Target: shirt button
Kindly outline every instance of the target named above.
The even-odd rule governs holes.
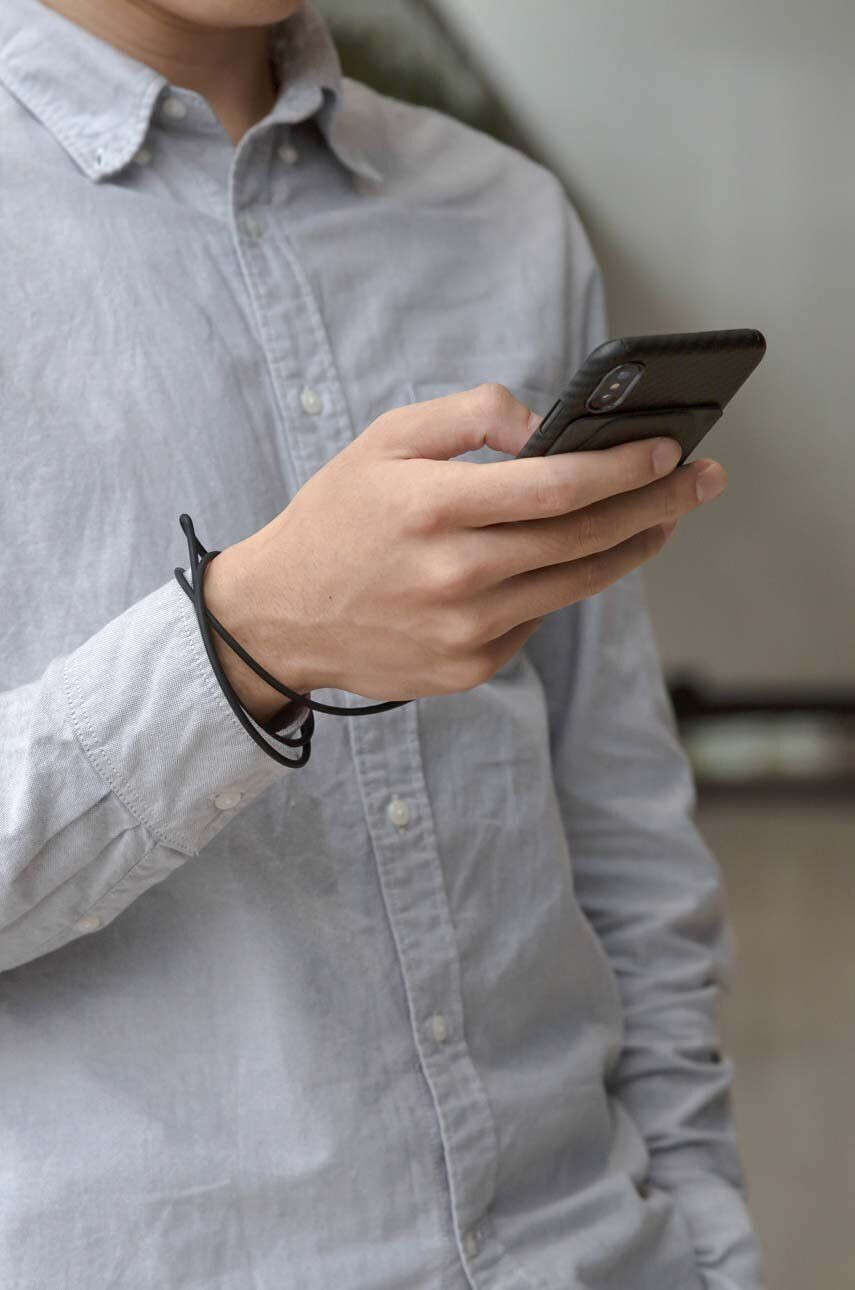
[[[169,119],[174,120],[181,120],[185,118],[187,114],[187,107],[180,99],[174,96],[169,96],[162,102],[162,114]]]
[[[90,914],[81,918],[76,925],[76,929],[83,933],[92,932],[100,928],[102,921],[101,917],[95,914]]]
[[[254,239],[260,237],[263,231],[263,224],[255,215],[247,211],[242,214],[240,218],[240,224],[243,231],[247,237]]]
[[[408,826],[410,819],[410,812],[409,807],[406,802],[394,796],[387,808],[387,817],[390,823],[400,830],[404,830]]]
[[[241,790],[232,787],[220,791],[213,799],[214,804],[219,810],[224,811],[230,810],[236,807],[242,799],[243,795]]]
[[[293,165],[299,160],[299,153],[297,149],[293,144],[286,143],[279,146],[277,153],[280,159],[287,165]]]
[[[152,161],[152,152],[145,146],[141,146],[131,159],[139,166],[146,166]]]
[[[446,1018],[441,1014],[434,1014],[431,1019],[431,1027],[434,1040],[438,1043],[444,1043],[448,1036],[448,1028]]]
[[[464,1249],[466,1254],[469,1258],[473,1258],[478,1254],[479,1245],[476,1233],[473,1231],[468,1231],[464,1237]]]
[[[323,405],[321,395],[314,389],[307,386],[302,389],[300,396],[301,404],[305,412],[311,415],[317,415],[322,409]]]

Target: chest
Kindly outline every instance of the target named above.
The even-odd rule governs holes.
[[[319,152],[308,150],[298,185],[262,187],[249,211],[213,199],[208,206],[181,202],[166,188],[128,183],[73,186],[26,228],[10,209],[3,221],[10,267],[0,396],[5,498],[0,521],[4,586],[10,588],[15,658],[26,659],[21,679],[167,579],[183,557],[177,515],[189,510],[205,545],[222,548],[258,529],[283,508],[299,486],[383,410],[494,379],[504,382],[540,413],[548,406],[550,356],[538,338],[557,328],[554,285],[538,278],[521,291],[522,260],[502,264],[495,219],[398,195],[363,191]]]

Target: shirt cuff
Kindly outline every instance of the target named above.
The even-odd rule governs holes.
[[[290,770],[276,762],[254,743],[230,709],[209,665],[192,604],[174,579],[130,607],[65,658],[64,674],[66,693],[76,734],[94,767],[127,809],[163,844],[189,855],[196,855],[234,816]],[[293,727],[303,722],[309,710],[302,706],[294,714]]]

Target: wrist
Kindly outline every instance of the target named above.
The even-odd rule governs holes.
[[[292,662],[278,632],[264,618],[264,589],[255,577],[242,543],[227,549],[210,562],[205,572],[204,599],[207,608],[257,663],[298,693],[308,694],[312,687],[294,658]],[[241,702],[256,722],[263,725],[291,701],[260,678],[221,638],[213,627],[211,633],[218,659],[229,682]],[[286,675],[280,659],[289,658]],[[278,640],[276,649],[269,643],[274,639]],[[282,724],[289,718],[283,713]]]

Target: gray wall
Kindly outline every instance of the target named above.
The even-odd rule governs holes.
[[[855,423],[849,385],[855,385],[855,4],[849,0],[651,0],[441,0],[439,7],[504,94],[576,201],[606,276],[612,334],[750,326],[762,329],[770,345],[766,359],[707,443],[731,474],[730,488],[706,511],[687,518],[648,575],[651,604],[666,664],[694,667],[725,684],[855,682]]]

